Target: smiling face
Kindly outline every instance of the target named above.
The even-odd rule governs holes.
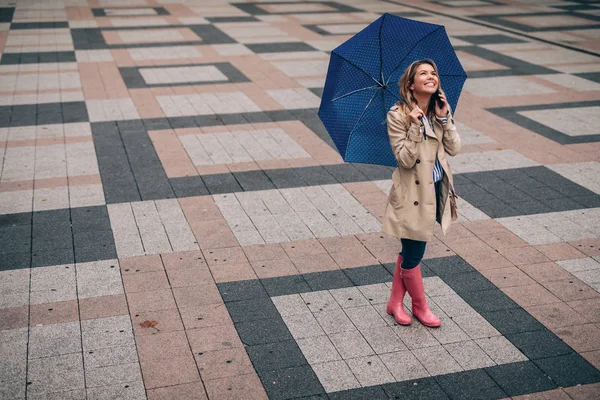
[[[418,95],[423,94],[433,94],[437,91],[439,84],[439,78],[435,69],[432,65],[425,63],[418,66],[412,82],[409,88],[413,92]]]

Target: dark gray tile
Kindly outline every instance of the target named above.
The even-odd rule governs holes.
[[[24,53],[13,53],[3,54],[0,63],[0,65],[32,64],[45,63],[74,62],[76,62],[75,52],[71,51],[60,51],[62,52]]]
[[[600,72],[590,72],[586,73],[582,73],[572,74],[579,77],[585,79],[598,83],[600,83]]]
[[[519,308],[521,307],[500,290],[496,288],[493,289],[481,291],[467,292],[462,293],[461,297],[466,301],[479,313],[484,313]]]
[[[340,288],[351,287],[355,285],[352,282],[344,272],[340,270],[335,270],[329,271],[302,274],[305,280],[313,291],[337,289]]]
[[[271,318],[279,318],[279,312],[269,297],[258,297],[260,298],[247,299],[249,300],[232,301],[225,303],[229,313],[234,323]]]
[[[270,400],[279,400],[296,398],[302,396],[314,395],[318,394],[325,393],[323,388],[311,367],[307,365],[305,366],[300,366],[259,373],[259,376]]]
[[[274,110],[272,111],[266,111],[267,115],[274,121],[284,121],[295,120],[296,118],[290,111],[286,110]]]
[[[32,215],[31,211],[26,213],[1,214],[0,215],[0,227],[4,228],[5,227],[17,226],[28,225],[32,225]]]
[[[106,243],[99,245],[95,245],[83,247],[75,247],[75,260],[77,263],[97,261],[100,260],[117,259],[117,254],[116,249],[113,243]]]
[[[572,200],[579,204],[584,208],[595,208],[600,207],[600,196],[596,194],[592,194],[590,195],[578,196],[574,196],[573,195]]]
[[[537,32],[573,30],[598,28],[600,24],[576,24],[578,23],[560,25],[544,26],[540,27],[514,21],[506,17],[510,15],[502,14],[492,14],[490,15],[477,15],[472,17],[474,18],[492,24],[501,26],[526,33],[531,32]],[[567,17],[575,15],[582,19],[587,19],[591,21],[597,21],[596,16],[580,13],[572,13],[561,11],[556,12],[532,13],[525,13],[519,14],[519,17],[525,18],[530,17],[545,16],[557,18],[560,17]]]
[[[75,249],[88,247],[107,248],[114,248],[114,240],[113,233],[111,229],[107,230],[83,231],[78,232],[74,232],[73,237]]]
[[[286,169],[268,169],[264,170],[264,172],[275,187],[279,189],[290,188],[296,188],[304,184],[302,178],[295,172],[293,168]]]
[[[234,324],[243,344],[247,346],[279,342],[293,339],[287,327],[280,316],[276,318],[255,320],[246,321]]]
[[[504,398],[508,397],[504,392],[490,377],[483,369],[476,369],[478,370],[464,371],[456,373],[437,376],[435,378],[436,381],[448,396],[453,400],[475,400],[482,399],[491,400]]]
[[[254,22],[259,22],[260,20],[254,17],[250,16],[223,16],[221,17],[205,17],[207,18],[205,19],[214,24],[219,23],[233,23]]]
[[[331,174],[339,183],[354,182],[361,182],[370,180],[363,173],[358,170],[354,164],[343,163],[345,164],[324,165],[324,167],[330,175]]]
[[[344,269],[343,271],[354,284],[358,286],[389,282],[392,280],[392,276],[385,267],[380,264],[375,265],[353,268]]]
[[[460,256],[451,256],[449,257],[445,257],[429,259],[425,260],[427,267],[437,275],[441,277],[444,277],[448,275],[454,275],[466,273],[472,273],[477,271]]]
[[[293,11],[270,12],[259,6],[259,4],[249,3],[233,3],[232,5],[238,8],[248,15],[263,15],[296,14],[330,13],[339,13],[362,12],[362,10],[332,1],[320,1],[320,3],[333,9],[330,11],[312,11],[314,10],[300,11],[295,10]],[[276,2],[272,2],[275,4],[280,4]]]
[[[64,103],[60,103],[62,108],[62,122],[67,123],[88,122],[89,120],[86,104],[85,102],[66,102]]]
[[[80,207],[71,209],[71,219],[73,232],[103,230],[110,230],[111,228],[108,212],[106,206],[102,205],[100,206]]]
[[[254,43],[246,44],[245,46],[255,53],[259,54],[264,53],[294,52],[314,51],[318,51],[318,50],[304,42],[285,42],[281,43]]]
[[[73,250],[73,239],[72,235],[70,231],[60,231],[59,235],[58,233],[50,232],[46,235],[42,236],[34,236],[33,238],[31,250],[34,252],[43,252],[50,251],[56,249],[66,249],[72,252]]]
[[[264,190],[275,189],[275,187],[263,170],[256,170],[254,171],[250,171],[234,172],[233,175],[236,180],[244,191],[251,191]]]
[[[247,113],[242,113],[243,117],[250,123],[266,123],[275,122],[271,118],[268,113],[264,112],[249,112]]]
[[[300,167],[295,169],[295,171],[301,178],[305,185],[313,186],[316,185],[332,184],[339,183],[327,170],[320,166],[313,167]]]
[[[0,9],[0,22],[3,23],[10,23],[12,20],[14,14],[15,8],[13,7],[3,7],[1,8]]]
[[[68,28],[69,26],[67,21],[50,21],[46,22],[23,22],[17,23],[13,22],[10,26],[10,30],[22,30],[35,29],[33,30],[42,29],[49,29]]]
[[[34,251],[32,254],[32,267],[50,266],[54,265],[69,264],[74,264],[74,254],[72,249],[54,249],[50,250],[37,252]]]
[[[570,354],[536,360],[533,362],[559,386],[564,387],[568,387],[580,385],[589,384],[600,382],[600,371],[592,365],[580,355],[576,353],[570,353]]]
[[[510,309],[488,312],[480,312],[488,322],[502,334],[507,335],[544,329],[543,325],[527,312],[521,308],[513,308],[515,309]]]
[[[29,252],[31,249],[31,241],[32,231],[31,226],[25,225],[19,225],[13,226],[0,227],[0,241],[1,245],[0,249],[0,253],[16,253]]]
[[[295,340],[288,340],[279,342],[245,347],[253,365],[257,372],[269,371],[297,366],[307,365],[308,364],[305,358]]]
[[[267,292],[270,297],[308,292],[312,291],[302,275],[289,275],[291,276],[278,277],[262,279],[261,281]]]
[[[414,400],[435,400],[450,399],[434,379],[419,379],[382,385],[382,387],[391,399]]]
[[[245,118],[243,114],[239,113],[241,114],[220,114],[216,117],[225,125],[233,125],[246,124],[250,122]]]
[[[220,283],[217,285],[224,302],[227,302],[267,297],[268,295],[264,288],[259,280],[242,280],[244,281],[239,281]]]
[[[218,44],[222,44],[235,43],[237,42],[215,26],[210,24],[206,24],[204,25],[190,25],[185,27],[191,30],[199,36],[202,40],[202,45]]]
[[[490,34],[488,35],[472,35],[456,36],[456,38],[476,45],[501,44],[520,43],[526,43],[526,41],[509,36],[500,34]]]
[[[17,269],[30,268],[31,264],[31,255],[30,251],[20,253],[6,253],[0,252],[0,271],[11,270]]]
[[[449,286],[461,296],[466,293],[496,289],[497,288],[482,275],[478,272],[469,272],[465,273],[444,275],[443,279]],[[431,267],[428,262],[428,266]]]
[[[354,163],[353,165],[364,175],[370,180],[378,180],[391,179],[392,174],[394,170],[394,168],[386,166],[363,164]]]
[[[239,192],[243,191],[241,187],[235,178],[232,173],[226,173],[222,174],[208,175],[203,175],[202,179],[210,194],[219,194],[228,193]]]
[[[330,400],[387,400],[390,398],[388,396],[381,386],[370,386],[372,387],[367,387],[356,389],[341,391],[330,393],[328,395]]]
[[[569,354],[573,352],[573,350],[552,332],[546,329],[506,335],[506,338],[512,342],[524,355],[531,360]]]
[[[524,362],[512,363],[485,368],[485,370],[508,396],[516,396],[549,390],[556,388],[556,384],[530,360]]]
[[[199,196],[210,194],[201,178],[198,176],[185,176],[187,177],[169,178],[169,180],[172,188],[177,198]]]

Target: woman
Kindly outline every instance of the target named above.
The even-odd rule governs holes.
[[[413,63],[406,69],[399,82],[401,98],[408,104],[400,103],[392,107],[387,116],[388,134],[392,149],[398,162],[398,167],[392,175],[393,186],[390,192],[383,224],[383,232],[401,239],[402,247],[395,268],[390,299],[387,305],[387,311],[400,325],[410,325],[413,321],[403,308],[403,299],[407,290],[412,299],[412,313],[424,326],[439,327],[442,321],[430,311],[426,301],[420,265],[428,241],[432,239],[435,222],[439,222],[445,235],[456,214],[453,190],[453,177],[445,154],[453,156],[459,152],[461,144],[446,98],[441,90],[437,67],[432,60],[425,59]]]

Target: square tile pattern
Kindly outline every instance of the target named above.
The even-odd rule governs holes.
[[[598,158],[598,10],[594,4],[582,2],[504,4],[488,0],[398,3],[369,1],[262,1],[257,3],[124,0],[41,2],[19,0],[0,8],[0,29],[3,33],[0,78],[0,398],[123,399],[202,398],[269,399],[508,398],[548,391],[558,397],[595,397],[600,380],[597,313],[600,279],[600,166]],[[331,51],[385,13],[444,26],[468,76],[455,116],[464,147],[452,160],[461,218],[447,237],[435,232],[422,267],[430,306],[444,321],[441,329],[397,326],[384,310],[399,242],[381,234],[381,222],[391,184],[389,167],[343,163],[318,116]]]
[[[583,382],[600,382],[600,373],[572,349],[459,257],[446,257],[426,260],[423,264],[426,272],[424,280],[430,308],[444,321],[440,329],[427,328],[415,321],[410,327],[400,326],[384,310],[389,295],[391,275],[385,274],[367,283],[365,277],[375,272],[375,266],[366,267],[367,273],[360,278],[352,274],[352,269],[341,270],[353,280],[325,281],[325,272],[310,273],[297,277],[285,277],[223,283],[218,285],[230,315],[269,397],[275,399],[295,397],[298,392],[347,398],[372,390],[380,390],[387,395],[404,392],[406,386],[419,385],[419,393],[427,398],[437,398],[444,395],[442,388],[453,382],[452,391],[476,397],[484,393],[496,393],[497,397],[513,396],[555,388],[573,361],[584,374],[574,379]],[[569,268],[587,268],[588,261]],[[432,386],[433,394],[422,388]],[[476,378],[480,385],[470,383]],[[409,299],[404,305],[410,310]]]
[[[428,330],[417,324],[407,327],[397,326],[392,317],[385,313],[385,306],[389,297],[389,288],[385,283],[273,297],[272,300],[306,359],[315,372],[326,392],[333,392],[393,382],[402,381],[515,362],[526,361],[526,357],[483,318],[438,277],[429,277],[424,280],[426,291],[437,314],[443,321],[443,328],[436,330]],[[483,347],[479,346],[477,340],[485,340]],[[465,306],[457,307],[462,302]]]

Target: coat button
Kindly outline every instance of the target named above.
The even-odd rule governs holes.
[[[418,185],[421,183],[417,180],[415,183]]]
[[[420,163],[420,159],[417,159],[416,162],[418,165]]]
[[[417,202],[419,201],[415,201],[414,204],[416,206],[418,206],[419,203]]]

